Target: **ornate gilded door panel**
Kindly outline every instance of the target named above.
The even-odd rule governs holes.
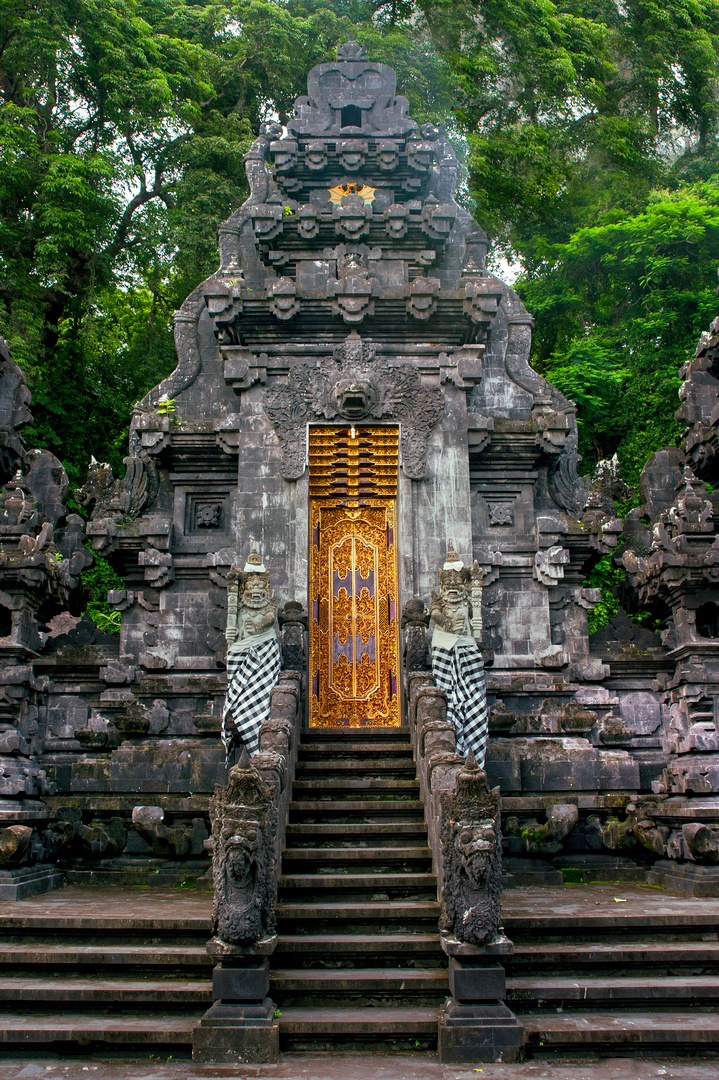
[[[310,604],[310,726],[399,726],[401,720],[398,690],[399,644],[397,609],[396,527],[396,498],[398,451],[398,428],[345,427],[310,428]]]

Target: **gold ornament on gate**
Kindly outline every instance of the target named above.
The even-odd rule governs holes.
[[[341,205],[343,197],[350,195],[356,195],[362,198],[366,204],[370,204],[374,201],[376,194],[376,188],[363,184],[359,184],[355,182],[351,182],[343,185],[338,185],[329,189],[330,201],[336,205]]]

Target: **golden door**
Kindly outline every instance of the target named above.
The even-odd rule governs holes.
[[[397,596],[396,507],[398,452],[398,428],[351,426],[311,428],[309,440],[310,484],[310,727],[399,726],[401,722],[399,692],[399,636]]]

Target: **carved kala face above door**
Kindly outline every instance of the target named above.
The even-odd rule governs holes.
[[[400,726],[396,531],[396,501],[399,430],[395,427],[349,427],[319,427],[310,429],[310,727]]]

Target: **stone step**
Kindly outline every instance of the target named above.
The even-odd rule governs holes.
[[[387,821],[357,823],[351,822],[291,823],[287,825],[286,836],[294,841],[324,837],[330,838],[335,842],[344,842],[354,844],[362,838],[371,838],[373,843],[382,843],[390,846],[394,844],[402,845],[410,837],[421,837],[426,844],[427,830],[423,820],[411,822]]]
[[[298,795],[307,798],[311,796],[305,793],[321,793],[325,791],[347,793],[347,798],[356,797],[356,793],[364,794],[372,791],[398,793],[417,793],[419,789],[419,782],[415,779],[375,777],[352,778],[340,778],[296,779],[293,783],[293,798],[296,799]]]
[[[717,919],[715,911],[705,908],[696,912],[663,910],[659,904],[656,912],[627,910],[619,906],[610,912],[603,910],[587,913],[557,909],[540,911],[535,915],[506,913],[503,918],[504,931],[516,944],[533,943],[539,938],[552,936],[567,937],[591,933],[590,941],[594,941],[601,935],[610,938],[616,934],[625,939],[628,933],[642,941],[649,933],[656,937],[679,933],[683,935],[716,932]]]
[[[118,1045],[141,1045],[190,1046],[192,1041],[192,1030],[202,1014],[198,1011],[182,1016],[144,1012],[140,1014],[127,1014],[111,1016],[92,1014],[35,1013],[2,1014],[2,1026],[0,1030],[0,1041],[4,1044],[44,1044],[60,1042],[70,1043],[77,1042],[86,1047],[93,1042]]]
[[[535,945],[521,944],[515,946],[513,955],[504,962],[508,971],[529,965],[534,969],[542,966],[557,967],[569,966],[580,971],[584,965],[630,966],[646,964],[659,965],[719,964],[719,942],[686,941],[682,942],[646,942],[628,943],[621,940],[613,942],[539,944]]]
[[[156,966],[163,967],[212,967],[215,961],[208,957],[205,946],[178,945],[174,946],[104,945],[91,945],[83,946],[60,944],[51,940],[43,944],[0,943],[0,966],[35,965],[113,967],[121,965],[148,968]]]
[[[285,924],[291,920],[310,922],[325,920],[335,923],[345,920],[352,924],[360,920],[367,921],[419,921],[436,920],[439,916],[439,905],[438,901],[423,900],[417,901],[342,902],[320,902],[306,903],[293,901],[279,904],[277,911],[278,919]]]
[[[348,754],[356,754],[364,756],[376,755],[381,748],[382,755],[395,754],[412,757],[412,748],[409,741],[383,741],[379,749],[376,744],[369,743],[357,740],[347,740],[338,745],[336,741],[306,743],[304,735],[299,751],[299,758],[300,762],[307,760],[309,756]],[[340,763],[344,758],[333,758]]]
[[[303,1008],[288,1008],[282,1010],[279,1019],[281,1035],[331,1035],[335,1036],[350,1035],[437,1035],[438,1009],[425,1007],[409,1008],[348,1008],[336,1007],[311,1009]]]
[[[412,814],[423,817],[424,811],[423,803],[419,800],[398,800],[389,795],[386,799],[364,800],[313,800],[307,799],[293,801],[290,806],[290,815],[313,813],[321,812],[326,815],[334,817],[344,814],[351,814],[355,815],[371,813],[384,816],[392,814],[407,817]]]
[[[317,954],[323,957],[381,953],[385,955],[407,954],[411,955],[428,954],[442,957],[439,934],[361,934],[304,934],[295,936],[284,934],[279,935],[276,955],[301,953],[306,955]]]
[[[381,865],[390,862],[431,861],[431,850],[427,847],[353,847],[349,848],[335,847],[331,848],[315,847],[297,848],[288,846],[283,853],[283,867],[286,862],[320,862],[343,863],[370,862]]]
[[[372,968],[352,969],[345,968],[306,970],[302,969],[276,970],[271,971],[271,993],[274,989],[279,993],[292,991],[323,992],[330,994],[341,991],[362,992],[375,991],[379,992],[437,990],[446,994],[448,990],[448,977],[446,969],[404,969]]]
[[[141,979],[123,978],[31,977],[19,975],[10,977],[0,977],[0,1002],[31,1004],[56,1003],[60,1002],[110,1006],[133,1005],[137,1006],[178,1004],[205,1007],[212,1003],[212,979]]]
[[[338,757],[337,752],[328,748],[323,757],[316,751],[312,751],[310,756],[307,752],[300,751],[297,763],[297,772],[353,772],[357,769],[378,772],[415,772],[415,759],[413,759],[411,750],[395,751],[396,757],[388,757],[383,745],[380,758],[376,751],[361,753],[360,751],[352,752],[357,756]]]
[[[31,912],[40,905],[33,904],[31,908],[27,901],[20,901],[28,906],[27,914],[5,913],[0,905],[0,934],[16,931],[46,932],[58,936],[66,932],[79,932],[85,937],[90,933],[142,935],[151,932],[169,936],[196,937],[200,941],[207,940],[205,936],[209,932],[211,919],[209,915],[172,917],[162,914],[152,917],[145,915],[133,915],[129,910],[124,914],[97,914],[97,904],[92,901],[93,890],[88,888],[88,909],[86,913],[69,915],[52,911],[35,914]],[[151,894],[151,889],[144,891]]]
[[[554,1053],[561,1049],[574,1050],[601,1049],[603,1056],[609,1056],[612,1049],[628,1050],[639,1047],[666,1051],[687,1050],[691,1047],[716,1048],[719,1044],[719,1016],[714,1012],[705,1012],[676,1010],[669,1012],[625,1011],[572,1012],[564,1014],[539,1015],[517,1014],[525,1029],[525,1044],[533,1054]]]
[[[628,1002],[683,1002],[716,1000],[719,996],[719,976],[697,976],[629,977],[599,977],[589,978],[581,976],[557,977],[511,978],[507,980],[507,1002],[516,1007],[537,1001],[542,1006],[594,1002],[600,1004],[613,1001]]]
[[[324,891],[366,890],[411,889],[430,890],[436,894],[436,877],[430,873],[380,873],[360,874],[354,873],[302,874],[282,874],[279,879],[279,890],[309,890],[317,896]]]
[[[411,746],[409,732],[395,727],[384,728],[374,727],[362,727],[360,728],[320,728],[310,729],[302,733],[302,747],[321,742],[338,743],[356,741],[366,744],[401,742]]]

